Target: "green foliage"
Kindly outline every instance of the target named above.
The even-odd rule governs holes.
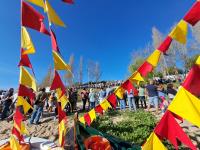
[[[156,121],[155,117],[150,113],[142,110],[139,110],[135,112],[125,111],[126,112],[115,111],[111,111],[100,117],[97,117],[97,119],[92,125],[92,126],[101,131],[112,135],[124,140],[135,144],[142,145],[143,143],[148,137],[155,127]]]
[[[129,71],[130,73],[134,73],[140,66],[141,64],[142,66],[142,62],[143,63],[145,59],[139,56],[135,58],[134,59],[133,63],[129,66]]]
[[[195,63],[199,55],[198,53],[197,55],[195,55],[191,57],[187,57],[187,58],[185,62],[185,68],[186,70],[190,70],[190,69]]]

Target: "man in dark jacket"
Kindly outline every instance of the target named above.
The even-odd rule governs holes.
[[[3,98],[2,102],[3,100],[3,109],[1,117],[1,120],[4,120],[8,115],[10,105],[11,106],[14,96],[13,98],[14,90],[13,88],[10,88]]]
[[[35,120],[35,124],[39,124],[39,120],[42,114],[44,105],[45,103],[45,101],[47,97],[47,93],[45,92],[45,88],[41,88],[40,90],[39,88],[39,93],[37,94],[34,106],[34,109],[30,119],[30,124],[33,124]]]

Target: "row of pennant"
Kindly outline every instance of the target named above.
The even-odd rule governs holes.
[[[60,18],[47,0],[43,1],[44,0],[26,0],[27,2],[23,0],[21,2],[21,33],[21,56],[19,64],[20,70],[20,75],[18,92],[18,96],[15,113],[13,117],[14,123],[12,130],[12,134],[10,138],[10,145],[13,150],[20,150],[20,144],[18,143],[24,142],[24,135],[30,135],[24,124],[25,116],[28,113],[29,109],[33,109],[34,101],[36,97],[35,92],[37,91],[37,87],[33,67],[30,60],[28,54],[35,54],[35,48],[30,36],[26,28],[27,27],[35,30],[50,36],[52,45],[52,49],[54,64],[55,73],[54,74],[54,79],[51,86],[50,90],[55,90],[57,95],[58,100],[57,104],[58,112],[58,119],[59,145],[64,148],[65,142],[66,129],[67,121],[67,117],[64,111],[65,106],[69,102],[65,94],[66,92],[65,87],[59,75],[58,70],[65,70],[71,72],[71,67],[65,62],[61,56],[59,48],[57,42],[55,34],[51,28],[51,25],[54,24],[60,26],[65,27],[64,22]],[[31,3],[43,8],[47,14],[49,23],[49,32],[43,22],[45,17],[41,14],[28,3]],[[73,4],[73,0],[61,0],[66,3]],[[27,67],[32,69],[33,75],[25,68]],[[28,103],[26,97],[30,99],[31,104]]]
[[[200,55],[195,64],[190,71],[188,75],[168,109],[146,142],[142,147],[143,150],[158,150],[166,149],[160,140],[167,139],[173,144],[176,149],[178,149],[177,139],[192,149],[197,149],[187,136],[177,122],[176,119],[182,120],[184,119],[199,127],[200,127],[200,102],[198,97],[200,97]],[[96,118],[96,114],[102,114],[110,108],[116,108],[117,104],[117,97],[122,98],[125,91],[135,90],[133,85],[144,81],[144,77],[146,77],[158,64],[161,54],[166,54],[173,40],[175,40],[182,44],[186,44],[187,41],[188,25],[189,24],[193,26],[200,20],[200,3],[198,0],[181,20],[172,30],[164,40],[159,46],[133,74],[120,86],[110,95],[106,98],[98,105],[93,109],[83,115],[84,116],[78,119],[82,123],[89,126]]]

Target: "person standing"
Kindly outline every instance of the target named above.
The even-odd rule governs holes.
[[[104,99],[106,96],[106,90],[105,92],[104,88],[100,88],[102,89],[99,91],[99,102],[101,103]]]
[[[138,92],[140,103],[141,103],[141,107],[146,109],[146,105],[145,94],[145,90],[144,85],[140,85],[139,90],[139,94]]]
[[[148,112],[152,103],[156,109],[156,113],[158,113],[158,95],[157,86],[155,86],[153,80],[150,80],[148,86],[147,84],[146,89],[149,101],[148,106]]]
[[[96,96],[96,94],[94,90],[92,89],[90,89],[89,97],[90,105],[90,109],[91,109],[95,108]]]
[[[3,98],[3,112],[2,110],[1,120],[4,120],[8,115],[9,110],[14,98],[13,96],[14,92],[14,89],[12,88],[10,88]]]
[[[34,106],[34,109],[30,119],[30,124],[36,123],[34,124],[39,124],[39,120],[43,112],[43,108],[45,103],[45,100],[48,98],[47,95],[45,88],[41,88],[40,90],[39,88],[39,93],[37,94],[36,99]]]
[[[131,111],[132,110],[136,111],[136,106],[135,102],[134,93],[133,89],[130,89],[130,91],[126,91],[128,100],[129,110]]]
[[[167,86],[167,94],[169,98],[170,101],[172,101],[175,96],[177,92],[174,88],[172,83],[169,83]]]
[[[125,100],[125,96],[126,92],[125,94],[124,92],[123,97],[119,98],[120,110],[125,110],[126,106]]]
[[[83,90],[81,92],[81,99],[83,103],[83,107],[82,109],[84,112],[85,108],[88,98],[88,93],[84,87]]]

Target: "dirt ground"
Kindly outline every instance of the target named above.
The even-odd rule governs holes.
[[[58,138],[58,119],[54,120],[53,114],[50,114],[46,112],[44,112],[44,114],[41,120],[41,124],[39,125],[32,125],[28,124],[28,121],[25,121],[25,123],[29,132],[31,136],[35,137],[39,137],[52,140],[53,141],[57,142]],[[197,127],[192,125],[186,121],[180,124],[181,126],[188,135],[192,140],[193,143],[199,147],[200,147],[200,129]],[[13,126],[13,122],[1,121],[0,124],[0,140],[4,140],[3,139],[9,138],[12,126]],[[69,145],[69,149],[74,149],[72,148],[73,142],[73,117],[75,116],[71,115],[69,116],[68,117],[68,130],[66,138],[67,145]],[[161,117],[161,115],[156,115],[156,116],[158,119],[158,121]],[[116,119],[118,120],[114,120],[112,121],[117,121],[121,119],[119,118]],[[151,110],[153,114],[154,113],[155,114],[153,110]]]

